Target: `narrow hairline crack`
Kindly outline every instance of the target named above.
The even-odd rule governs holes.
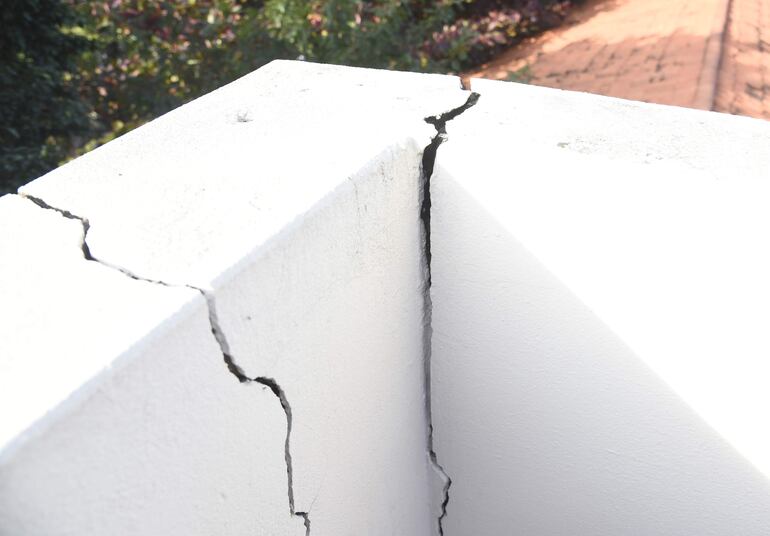
[[[113,264],[93,256],[87,242],[87,236],[90,229],[90,223],[87,218],[76,215],[69,211],[52,206],[40,198],[21,192],[20,196],[29,200],[43,209],[55,211],[67,219],[79,221],[83,228],[83,235],[81,247],[83,255],[86,260],[95,262],[117,271],[130,278],[135,280],[168,287],[180,287],[192,289],[200,293],[206,302],[211,331],[221,349],[227,368],[240,382],[245,383],[251,381],[239,366],[235,363],[229,348],[229,345],[219,324],[214,296],[211,292],[199,287],[189,284],[182,284],[170,283],[160,280],[143,277],[124,267]]]
[[[248,377],[243,370],[235,361],[230,350],[229,344],[218,320],[215,298],[212,292],[190,284],[180,284],[170,283],[160,280],[143,277],[124,267],[112,264],[96,257],[92,254],[87,242],[87,236],[90,229],[90,223],[88,219],[66,210],[55,207],[47,203],[43,199],[21,192],[20,197],[27,199],[42,209],[54,211],[66,218],[80,222],[83,232],[81,250],[85,260],[95,262],[117,271],[131,279],[167,287],[188,288],[199,292],[205,300],[211,332],[219,347],[228,371],[241,383],[257,383],[268,388],[278,399],[285,414],[287,426],[286,437],[284,447],[284,457],[287,469],[289,511],[291,515],[302,518],[306,532],[306,536],[310,536],[310,523],[309,512],[295,512],[293,481],[293,469],[290,442],[293,420],[291,407],[283,389],[274,378],[263,376],[252,378]]]
[[[426,280],[423,289],[424,306],[423,313],[423,333],[424,371],[425,385],[424,390],[428,435],[427,439],[429,460],[434,469],[441,477],[444,483],[440,512],[436,522],[439,536],[444,536],[443,521],[447,515],[452,479],[439,461],[434,447],[431,386],[432,334],[432,300],[430,291],[432,286],[431,213],[432,204],[431,195],[431,180],[434,169],[438,147],[448,139],[446,128],[447,123],[478,103],[481,94],[471,92],[464,104],[439,115],[426,117],[425,121],[435,127],[437,133],[423,151],[421,166],[420,219],[423,225],[423,251]]]

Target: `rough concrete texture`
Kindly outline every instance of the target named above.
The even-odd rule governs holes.
[[[65,210],[89,222],[87,245],[93,258],[132,285],[153,286],[129,277],[154,281],[155,292],[180,292],[165,285],[195,287],[207,296],[208,313],[219,348],[208,348],[212,376],[225,373],[224,384],[210,386],[230,406],[231,424],[279,412],[280,419],[257,428],[235,429],[240,439],[252,441],[247,458],[240,459],[245,445],[211,438],[181,463],[193,474],[218,468],[207,466],[222,455],[242,469],[229,485],[282,492],[284,503],[264,517],[261,512],[277,505],[247,496],[238,499],[254,504],[250,525],[234,517],[231,533],[277,534],[281,529],[272,519],[283,514],[284,525],[318,534],[435,534],[445,483],[430,463],[425,392],[423,227],[420,216],[422,150],[436,133],[423,119],[461,105],[469,97],[456,78],[324,66],[295,62],[276,62],[169,114],[25,186],[22,194],[38,201],[40,212]],[[172,332],[166,336],[194,352],[186,359],[202,354],[213,339],[201,313],[195,334],[181,339]],[[86,427],[79,429],[85,451],[127,435],[114,427]],[[54,478],[78,478],[82,457],[66,464],[47,441],[33,455],[63,462]],[[186,502],[184,496],[157,521],[171,524],[193,508],[206,515],[206,501]],[[78,534],[114,533],[113,526],[64,519]],[[221,432],[193,414],[178,421],[205,436]],[[281,479],[263,478],[248,471],[255,464],[273,464]],[[155,494],[151,485],[135,482],[137,501],[150,501]],[[156,391],[136,392],[136,405],[155,404]],[[125,489],[102,485],[100,492],[119,503]],[[167,396],[183,407],[194,404],[170,387]],[[138,366],[138,376],[156,374],[149,358]],[[188,534],[209,534],[216,531],[187,522]],[[160,448],[140,437],[135,439],[138,450]],[[104,413],[121,413],[134,411],[113,403]],[[103,386],[106,398],[116,398],[110,385]],[[172,426],[167,439],[180,448]],[[165,486],[185,485],[185,481],[170,479]],[[115,526],[126,526],[127,519],[114,518]],[[18,317],[34,318],[34,309]]]
[[[763,121],[498,82],[473,81],[472,87],[482,95],[478,105],[448,124],[449,141],[439,150],[432,185],[432,297],[433,309],[432,402],[435,450],[453,481],[444,534],[613,535],[761,535],[770,527],[770,434],[765,413],[770,405],[767,325],[770,321],[770,257],[766,248],[770,191],[770,125]]]

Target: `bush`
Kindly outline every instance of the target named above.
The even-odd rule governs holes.
[[[300,58],[321,62],[396,69],[440,71],[460,67],[462,54],[451,48],[442,55],[426,47],[426,39],[455,18],[456,7],[464,0],[414,1],[384,0],[373,2],[346,0],[318,0],[314,2],[295,0],[199,0],[192,2],[170,2],[158,0],[114,0],[110,2],[78,2],[68,0],[85,24],[74,30],[92,44],[80,57],[80,92],[93,120],[91,137],[77,153],[85,152],[171,109],[255,69],[275,58],[291,59]]]
[[[1,15],[4,31],[0,36],[0,160],[0,188],[6,191],[56,166],[63,159],[79,155],[163,113],[278,58],[308,60],[357,66],[431,72],[458,72],[484,60],[499,49],[556,21],[570,0],[171,0],[9,0],[11,4]]]
[[[75,14],[69,7],[58,0],[9,0],[4,3],[0,16],[0,26],[4,29],[0,34],[0,192],[13,191],[20,185],[54,167],[76,146],[89,129],[87,110],[77,92],[78,80],[76,61],[88,45],[86,40],[69,32],[68,28],[76,22]]]

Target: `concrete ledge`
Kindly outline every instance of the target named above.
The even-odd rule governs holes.
[[[770,224],[770,122],[499,82],[475,80],[471,87],[482,95],[478,105],[448,125],[449,142],[439,152],[432,184],[433,419],[435,448],[452,482],[445,534],[611,535],[764,534],[770,524],[770,427],[767,423],[770,342],[765,328],[770,322],[770,254],[767,247]]]
[[[452,78],[277,61],[61,168],[0,201],[0,301],[0,406],[12,409],[0,425],[0,534],[239,534],[493,535],[520,532],[535,536],[643,534],[764,535],[770,523],[770,430],[766,423],[770,256],[767,252],[770,123],[748,119],[507,83],[473,81],[473,97]]]
[[[438,528],[429,504],[442,502],[442,488],[429,459],[425,390],[423,225],[420,219],[423,151],[436,132],[423,118],[460,106],[468,98],[456,78],[344,68],[293,62],[277,62],[173,112],[23,187],[21,195],[4,197],[4,218],[26,232],[2,235],[14,263],[3,268],[3,295],[13,291],[0,354],[15,357],[4,379],[2,407],[21,407],[12,422],[4,423],[4,449],[0,463],[0,532],[18,534],[309,534],[311,525],[314,534],[428,534]],[[36,295],[13,290],[38,286]]]

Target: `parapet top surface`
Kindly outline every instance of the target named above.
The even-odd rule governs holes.
[[[22,192],[90,220],[89,246],[96,257],[152,279],[210,287],[221,272],[285,227],[384,151],[407,147],[419,152],[436,132],[424,119],[461,105],[468,97],[456,77],[348,68],[299,62],[277,61],[190,103],[58,169],[22,188]]]

